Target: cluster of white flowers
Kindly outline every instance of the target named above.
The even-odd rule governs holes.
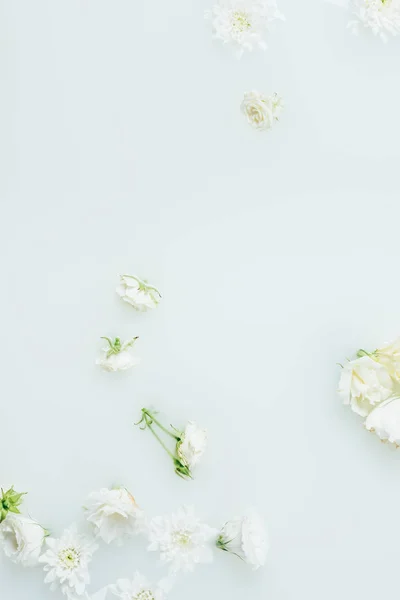
[[[192,507],[182,507],[175,514],[147,519],[128,490],[123,487],[111,489],[104,488],[89,495],[85,508],[86,519],[92,526],[91,536],[79,534],[75,525],[64,531],[60,538],[54,538],[35,521],[20,514],[19,507],[21,500],[12,488],[2,495],[1,504],[6,513],[0,524],[0,543],[6,555],[14,562],[27,566],[36,566],[42,564],[45,572],[45,583],[49,583],[52,590],[58,590],[69,600],[104,600],[109,592],[122,600],[164,600],[178,573],[192,571],[196,565],[213,562],[215,548],[234,554],[255,569],[265,564],[268,545],[264,521],[253,509],[241,517],[234,518],[219,529],[211,527],[200,520]],[[119,544],[125,538],[140,533],[148,539],[148,551],[158,552],[161,561],[169,567],[169,576],[156,585],[150,584],[139,572],[131,579],[121,579],[92,596],[88,594],[87,587],[90,582],[89,566],[100,539],[108,544],[115,541]]]
[[[400,338],[395,341],[371,352],[359,349],[356,359],[349,361],[343,366],[338,390],[344,404],[349,405],[353,411],[365,419],[364,424],[367,430],[375,432],[382,441],[388,441],[397,447],[400,446]]]

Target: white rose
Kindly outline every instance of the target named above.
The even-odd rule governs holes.
[[[393,386],[393,381],[385,367],[372,359],[368,356],[367,355],[345,364],[342,370],[338,392],[344,404],[350,405],[353,411],[362,416],[367,416],[375,406],[385,400],[392,394]]]
[[[0,542],[3,547],[5,553],[13,562],[21,564],[24,566],[35,566],[38,562],[42,547],[46,534],[45,530],[36,522],[23,516],[9,513],[6,518],[0,525]]]
[[[121,299],[130,304],[137,310],[143,312],[156,307],[160,300],[161,296],[157,289],[136,277],[135,276],[123,275],[120,279],[120,284],[116,290]]]
[[[178,456],[182,463],[190,469],[194,467],[200,460],[205,451],[207,444],[207,431],[199,428],[195,422],[189,421],[187,424],[181,439],[177,446],[177,450]]]
[[[121,540],[122,537],[132,535],[138,532],[142,529],[144,520],[143,512],[136,503],[134,498],[125,488],[111,489],[102,488],[100,491],[91,493],[85,508],[88,521],[94,525],[96,535],[108,544],[117,539]]]
[[[381,440],[390,442],[397,446],[400,445],[400,397],[395,397],[387,400],[375,408],[368,416],[365,422],[366,429],[372,432],[375,432]]]
[[[242,102],[241,109],[244,115],[247,117],[248,123],[258,130],[266,130],[271,129],[275,122],[277,121],[282,110],[282,102],[280,97],[276,93],[270,96],[266,96],[256,91],[246,92]]]
[[[237,555],[256,570],[265,564],[267,554],[269,547],[264,520],[252,509],[247,512],[245,516],[235,519],[226,523],[221,532],[217,542],[218,547],[226,551]]]
[[[110,372],[125,371],[140,363],[140,359],[132,354],[132,347],[137,338],[121,343],[120,338],[115,338],[114,342],[108,338],[101,338],[106,339],[109,345],[103,349],[103,355],[96,362],[101,368]]]

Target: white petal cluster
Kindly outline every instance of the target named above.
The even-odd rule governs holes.
[[[134,498],[125,488],[111,489],[104,488],[90,494],[85,507],[87,520],[93,525],[96,536],[100,538],[108,544],[115,540],[121,541],[125,536],[130,536],[139,532],[143,529],[144,519],[144,513],[137,505]]]
[[[251,51],[257,48],[265,50],[267,46],[265,40],[266,34],[270,28],[271,23],[277,20],[284,20],[284,17],[277,7],[276,0],[221,0],[213,8],[205,13],[206,18],[210,19],[212,23],[213,33],[214,37],[231,46],[239,59],[242,56],[244,51]]]
[[[350,3],[350,9],[355,18],[349,22],[349,27],[354,33],[358,34],[362,28],[366,28],[371,30],[373,34],[381,37],[383,41],[387,41],[389,35],[397,35],[400,31],[400,0],[352,0]]]
[[[18,563],[25,567],[28,567],[37,565],[42,548],[46,533],[42,526],[35,521],[22,515],[9,513],[6,518],[0,525],[0,543],[5,553],[14,563]]]
[[[152,309],[156,307],[160,301],[161,296],[158,290],[153,286],[135,276],[127,275],[120,276],[120,283],[116,290],[121,299],[133,306],[137,311],[144,312]]]
[[[245,92],[244,98],[241,105],[241,109],[249,124],[254,128],[260,131],[270,130],[279,119],[283,107],[281,98],[275,93],[269,96],[264,95],[256,91]]]
[[[201,429],[195,422],[189,421],[186,426],[185,430],[182,435],[181,440],[177,445],[177,453],[179,458],[183,465],[189,468],[190,470],[197,465],[206,450],[207,444],[207,432],[205,429]]]
[[[400,447],[400,338],[372,352],[361,350],[357,353],[358,358],[347,362],[342,369],[338,391],[343,403],[350,406],[355,413],[366,418],[364,424],[367,430],[375,432],[382,441],[387,441]]]
[[[69,530],[65,530],[61,538],[57,539],[50,537],[46,538],[47,551],[39,558],[39,562],[44,563],[44,569],[47,574],[45,578],[45,583],[50,583],[52,590],[60,589],[62,594],[66,596],[68,600],[78,600],[86,597],[85,586],[90,583],[89,566],[93,554],[97,547],[91,540],[77,533],[76,527],[72,526]]]
[[[216,542],[218,531],[201,522],[191,507],[182,507],[178,512],[170,516],[156,517],[150,521],[148,534],[150,543],[148,551],[158,551],[163,562],[170,564],[172,571],[192,571],[197,563],[211,563],[213,559],[212,548]]]
[[[139,358],[133,354],[133,345],[137,337],[122,343],[120,341],[117,337],[114,342],[108,338],[103,338],[107,340],[109,345],[103,348],[101,357],[95,362],[104,370],[110,372],[125,371],[130,369],[140,363],[140,358]]]
[[[150,584],[144,576],[137,572],[136,572],[132,580],[126,579],[119,579],[115,585],[109,586],[110,591],[121,600],[164,600],[166,597],[165,591],[161,585],[156,585]]]
[[[244,516],[236,518],[226,523],[222,529],[218,539],[217,546],[224,550],[234,554],[250,565],[256,570],[265,564],[269,546],[266,529],[264,521],[254,509],[250,509]]]

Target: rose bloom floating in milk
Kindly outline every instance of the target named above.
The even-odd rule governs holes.
[[[343,403],[350,406],[354,412],[365,418],[364,424],[367,430],[373,432],[384,442],[389,442],[396,447],[400,447],[400,338],[393,342],[371,352],[364,350],[357,351],[357,358],[343,365],[338,391]]]

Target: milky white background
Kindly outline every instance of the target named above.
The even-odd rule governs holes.
[[[346,11],[317,1],[281,0],[288,21],[269,35],[269,52],[246,56],[239,62],[212,39],[202,11],[210,6],[208,0],[0,0],[0,27],[1,301],[1,382],[0,482],[29,492],[24,507],[56,535],[73,522],[83,523],[81,506],[90,490],[117,483],[125,484],[150,515],[168,513],[183,503],[193,503],[206,521],[217,526],[251,504],[268,517],[272,547],[267,567],[254,574],[233,557],[220,553],[212,564],[179,581],[170,599],[230,598],[327,600],[386,597],[398,590],[400,457],[363,430],[360,419],[341,406],[335,393],[341,362],[360,346],[370,348],[400,333],[398,157],[400,87],[398,73],[400,39],[385,45],[367,34],[357,39],[346,30]],[[152,436],[133,427],[142,405],[154,404],[178,427],[191,417],[210,429],[210,448],[192,483],[179,480]],[[136,539],[122,549],[102,546],[93,561],[92,592],[140,568],[153,580],[165,575],[154,554],[145,554],[145,540]],[[286,107],[278,127],[264,135],[249,128],[238,109],[244,92],[251,89],[282,94]],[[126,375],[103,373],[94,365],[101,335],[137,336],[142,365]],[[42,583],[42,570],[23,570],[0,558],[0,597],[15,600],[57,600]],[[141,316],[114,295],[118,273],[131,272],[148,278],[162,289],[163,301],[157,311]]]

